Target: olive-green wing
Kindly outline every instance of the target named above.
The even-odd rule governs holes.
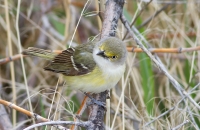
[[[77,48],[69,48],[66,50],[65,50],[60,54],[55,57],[44,69],[50,71],[56,72],[57,73],[61,73],[67,76],[83,75],[86,74],[90,73],[94,68],[96,64],[95,63],[93,59],[92,53],[93,49],[92,45],[91,43],[88,47],[88,44],[79,45]]]

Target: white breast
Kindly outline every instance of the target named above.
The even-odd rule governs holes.
[[[101,86],[101,90],[105,89],[105,90],[113,88],[118,82],[124,73],[125,69],[125,63],[121,65],[117,65],[113,63],[107,59],[104,58],[97,55],[96,55],[98,51],[94,49],[93,55],[94,59],[97,64],[101,69],[103,74],[104,79],[105,77],[106,84],[103,86]]]

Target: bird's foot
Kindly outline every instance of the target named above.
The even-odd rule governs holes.
[[[90,102],[86,105],[91,105],[95,104],[102,107],[106,110],[106,103],[95,99],[90,95],[88,93],[84,93],[86,96],[90,98],[91,102]]]

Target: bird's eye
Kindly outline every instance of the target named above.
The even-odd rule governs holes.
[[[117,58],[117,56],[112,56],[112,60],[113,59]]]

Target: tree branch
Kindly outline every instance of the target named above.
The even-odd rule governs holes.
[[[35,119],[36,120],[40,122],[49,122],[50,120],[43,117],[35,113],[33,113],[16,105],[10,102],[0,99],[0,104],[2,104],[11,108],[14,110],[16,110],[30,117]],[[66,129],[62,126],[57,126],[59,125],[55,126],[56,128],[61,130],[65,130]]]
[[[115,36],[115,34],[119,18],[122,13],[124,2],[124,0],[107,0],[105,6],[104,20],[101,34],[101,38],[103,38],[111,36]],[[90,111],[88,121],[90,121],[94,124],[93,125],[89,125],[91,126],[86,129],[88,130],[93,130],[95,129],[104,130],[105,128],[103,121],[104,122],[105,109],[99,106],[94,104],[95,105],[90,105],[89,108]],[[93,94],[93,97],[97,100],[106,103],[107,93],[107,91],[97,94]]]
[[[107,0],[105,7],[104,20],[101,34],[101,38],[112,36],[115,36],[117,26],[118,22],[119,19],[121,14],[122,14],[124,2],[124,0]]]

